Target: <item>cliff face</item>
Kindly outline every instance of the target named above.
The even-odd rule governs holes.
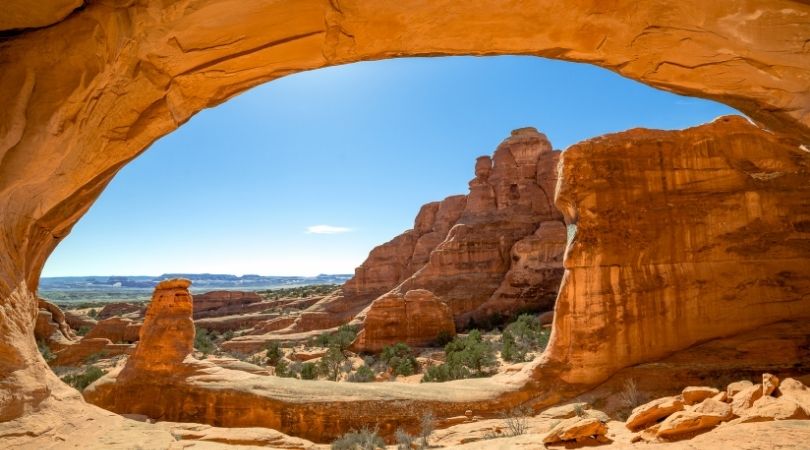
[[[434,249],[424,267],[397,287],[395,291],[404,292],[414,289],[427,289],[449,304],[458,327],[466,326],[469,320],[487,320],[492,308],[483,307],[504,282],[505,275],[513,265],[512,250],[517,242],[534,234],[543,222],[556,221],[562,226],[562,216],[553,205],[553,192],[557,181],[556,168],[560,152],[554,150],[545,136],[532,128],[516,130],[498,146],[492,158],[486,156],[478,158],[465,209],[444,240]],[[509,294],[500,291],[490,303],[503,304],[503,313],[508,314],[522,308],[536,310],[551,309],[562,272],[561,246],[547,263],[557,268],[548,274],[548,280],[532,275],[525,286],[535,286],[542,281],[553,287],[550,295],[520,300],[521,306],[508,305]],[[553,238],[558,245],[561,238],[557,236]]]
[[[810,178],[810,153],[736,116],[681,131],[632,130],[585,141],[568,149],[563,155],[556,203],[577,230],[565,259],[565,274],[557,303],[552,337],[547,355],[551,361],[569,369],[567,381],[583,384],[604,378],[620,367],[655,359],[698,342],[750,330],[766,324],[810,315]]]

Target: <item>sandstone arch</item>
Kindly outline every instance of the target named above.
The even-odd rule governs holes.
[[[696,1],[564,0],[519,1],[477,0],[464,2],[411,0],[388,2],[353,0],[298,0],[292,3],[267,0],[186,0],[171,3],[149,0],[126,2],[94,1],[60,21],[63,9],[40,21],[11,21],[7,28],[50,26],[8,33],[0,45],[0,176],[0,356],[0,421],[19,416],[54,395],[69,396],[38,355],[33,338],[38,278],[45,259],[87,209],[119,169],[159,137],[172,131],[200,110],[219,103],[255,85],[299,71],[350,62],[404,56],[525,54],[592,63],[665,90],[719,100],[739,109],[764,126],[799,144],[810,142],[810,5],[801,0]]]

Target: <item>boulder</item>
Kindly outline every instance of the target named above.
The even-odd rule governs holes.
[[[636,431],[645,428],[674,413],[684,409],[684,403],[682,399],[678,397],[664,397],[652,401],[640,406],[636,407],[626,421],[626,427],[632,431]]]
[[[128,344],[115,344],[107,338],[84,338],[79,341],[70,345],[59,351],[55,352],[55,358],[50,364],[55,367],[60,366],[82,366],[91,362],[95,359],[107,358],[132,352],[132,346]]]
[[[718,389],[710,387],[700,386],[701,387],[691,386],[683,389],[681,396],[685,405],[693,405],[699,403],[708,398],[714,397],[720,393]]]
[[[550,430],[543,439],[543,444],[551,444],[571,442],[585,442],[591,440],[602,442],[606,442],[607,425],[596,418],[584,417],[574,417],[569,419],[565,419]]]
[[[747,380],[740,380],[742,381],[733,382],[728,385],[726,391],[728,398],[732,398],[738,393],[744,390],[753,386],[754,385],[751,381]]]
[[[761,384],[756,384],[747,387],[738,392],[731,397],[731,406],[735,415],[739,416],[743,416],[746,414],[746,410],[752,406],[754,402],[763,396],[763,389]]]
[[[765,372],[762,376],[762,386],[763,390],[762,395],[765,396],[769,396],[773,394],[779,386],[779,378],[773,375]]]
[[[740,423],[759,422],[777,420],[793,420],[806,419],[810,418],[806,411],[795,401],[788,397],[784,396],[776,398],[769,396],[763,396],[755,401],[751,407],[744,410],[741,417],[733,421],[733,423]]]
[[[804,410],[806,414],[810,415],[810,389],[799,381],[793,378],[786,378],[780,382],[779,390],[782,398],[790,399],[800,406]]]
[[[454,336],[456,331],[451,310],[446,303],[427,290],[418,289],[409,291],[404,294],[390,293],[380,297],[371,304],[365,313],[364,328],[359,333],[351,348],[357,352],[380,352],[384,347],[401,342],[413,347],[433,345],[440,334],[445,333],[450,337]]]
[[[710,398],[707,398],[701,402],[688,410],[678,411],[668,417],[658,425],[656,432],[656,437],[669,438],[681,435],[693,433],[706,430],[714,427],[720,423],[733,417],[731,406],[723,402],[720,402]]]

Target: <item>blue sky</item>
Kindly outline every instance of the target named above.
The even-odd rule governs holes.
[[[593,66],[528,57],[456,57],[400,59],[352,64],[297,74],[255,88],[215,108],[200,112],[181,128],[160,140],[121,171],[91,209],[49,258],[42,276],[95,275],[155,275],[168,272],[256,273],[266,275],[311,275],[319,273],[349,273],[364,260],[370,249],[409,228],[421,204],[466,192],[476,157],[490,153],[513,129],[532,125],[547,135],[560,150],[583,139],[640,126],[670,129],[692,126],[735,111],[724,105],[662,92]]]

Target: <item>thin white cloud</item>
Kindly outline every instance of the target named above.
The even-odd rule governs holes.
[[[345,227],[341,227],[326,225],[316,225],[307,227],[307,233],[314,234],[337,234],[346,233],[352,231],[350,228]]]

